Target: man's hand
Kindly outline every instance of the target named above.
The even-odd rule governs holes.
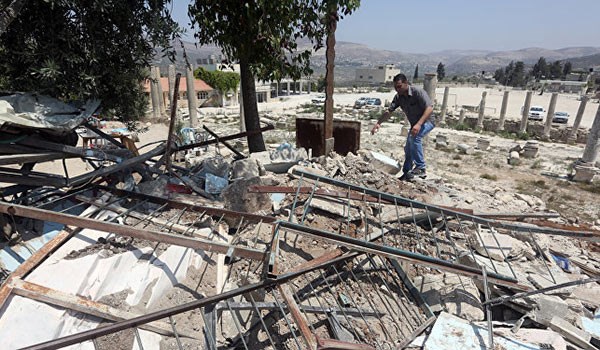
[[[415,137],[419,132],[421,128],[421,125],[418,123],[417,122],[412,128],[410,132],[413,137]]]
[[[378,123],[376,123],[373,127],[371,131],[371,133],[372,135],[376,133],[380,127],[380,124]]]

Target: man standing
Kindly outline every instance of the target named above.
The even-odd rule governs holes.
[[[435,118],[433,114],[432,102],[427,93],[421,88],[409,85],[405,74],[398,74],[393,79],[395,89],[397,93],[394,98],[388,110],[384,112],[372,129],[371,134],[376,133],[380,127],[381,123],[387,120],[393,111],[400,107],[406,115],[411,127],[404,149],[405,151],[405,159],[402,170],[403,174],[399,179],[409,181],[415,176],[426,178],[426,166],[423,151],[422,140],[435,126]]]

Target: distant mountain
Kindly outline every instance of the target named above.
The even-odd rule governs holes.
[[[528,66],[535,64],[540,57],[544,57],[549,63],[558,60],[571,62],[574,68],[581,68],[586,69],[590,67],[600,65],[600,47],[572,47],[553,50],[534,47],[508,51],[464,50],[447,50],[425,54],[419,54],[388,50],[373,49],[363,44],[341,41],[337,41],[336,46],[335,77],[337,82],[353,81],[355,69],[361,67],[370,67],[381,64],[395,64],[411,78],[417,63],[421,74],[428,72],[435,72],[437,65],[441,62],[445,65],[446,75],[465,75],[483,71],[492,72],[499,68],[504,67],[512,61],[522,61]],[[208,46],[196,47],[193,43],[183,42],[183,46],[189,61],[195,65],[198,59],[220,54],[220,49],[215,46]],[[325,71],[325,47],[313,53],[312,60],[315,76],[324,75]],[[178,65],[184,68],[182,44],[177,44]],[[299,43],[300,50],[306,47],[307,43]],[[168,60],[164,59],[160,63],[166,67]]]

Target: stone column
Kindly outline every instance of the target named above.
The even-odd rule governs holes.
[[[509,91],[504,91],[503,97],[500,114],[500,117],[498,125],[498,131],[502,131],[504,130],[504,126],[508,101],[509,93]]]
[[[160,69],[158,66],[154,66],[155,71],[155,77],[156,75],[158,81],[157,85],[157,89],[159,98],[159,106],[161,115],[165,115],[166,113],[165,102],[164,95],[161,82],[161,78]]]
[[[151,92],[152,112],[153,118],[158,119],[160,116],[160,109],[158,89],[158,77],[156,77],[156,71],[152,65],[150,68],[150,84]]]
[[[290,83],[288,80],[287,85],[287,94],[289,97],[290,93]]]
[[[545,139],[549,139],[550,137],[550,133],[552,121],[554,115],[556,103],[558,95],[558,94],[559,93],[556,92],[552,93],[551,98],[547,112],[546,120],[544,128],[544,135],[543,135]]]
[[[466,110],[462,109],[461,108],[458,122],[458,124],[462,124],[464,122],[465,116],[465,111]]]
[[[188,105],[190,120],[190,127],[194,128],[197,124],[197,98],[195,89],[194,84],[195,80],[192,67],[189,64],[186,68],[186,87],[187,93]]]
[[[303,81],[301,81],[303,80],[299,81],[299,93],[301,96],[302,92],[303,86]]]
[[[531,105],[532,91],[527,91],[525,102],[522,112],[522,117],[520,127],[520,133],[522,133],[526,132],[529,113],[530,105]]]
[[[600,151],[600,105],[597,110],[593,124],[588,135],[587,143],[581,160],[585,163],[590,163],[593,167],[598,159],[598,155]]]
[[[443,101],[442,103],[440,119],[440,125],[445,125],[445,123],[447,107],[449,92],[449,88],[447,85],[444,89]]]
[[[483,124],[485,113],[485,107],[486,101],[487,91],[483,91],[482,93],[482,97],[480,102],[477,126],[478,129],[483,130]]]
[[[573,126],[568,135],[567,140],[570,144],[576,142],[577,138],[577,132],[585,109],[588,99],[585,95],[581,97],[581,102],[579,106],[578,110]]]
[[[424,89],[428,94],[431,100],[433,105],[435,105],[435,92],[437,85],[437,74],[435,73],[425,73],[425,75],[423,83],[423,87]]]
[[[175,65],[169,65],[168,68],[168,74],[169,94],[169,100],[171,106],[172,104],[173,95],[174,91],[174,87],[176,72]]]

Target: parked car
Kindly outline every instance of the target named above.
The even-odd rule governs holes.
[[[381,106],[381,99],[377,98],[368,98],[366,102],[366,106]]]
[[[326,97],[325,94],[319,94],[310,101],[314,104],[324,104],[325,102]]]
[[[562,123],[564,124],[568,122],[569,117],[569,113],[565,112],[555,112],[553,117],[552,122],[557,123]]]
[[[366,105],[366,104],[369,99],[368,97],[360,97],[360,98],[356,100],[354,104],[354,108],[361,108]]]
[[[544,108],[540,106],[531,106],[529,110],[528,120],[533,120],[540,121],[544,120],[545,116],[546,116],[546,112]]]

